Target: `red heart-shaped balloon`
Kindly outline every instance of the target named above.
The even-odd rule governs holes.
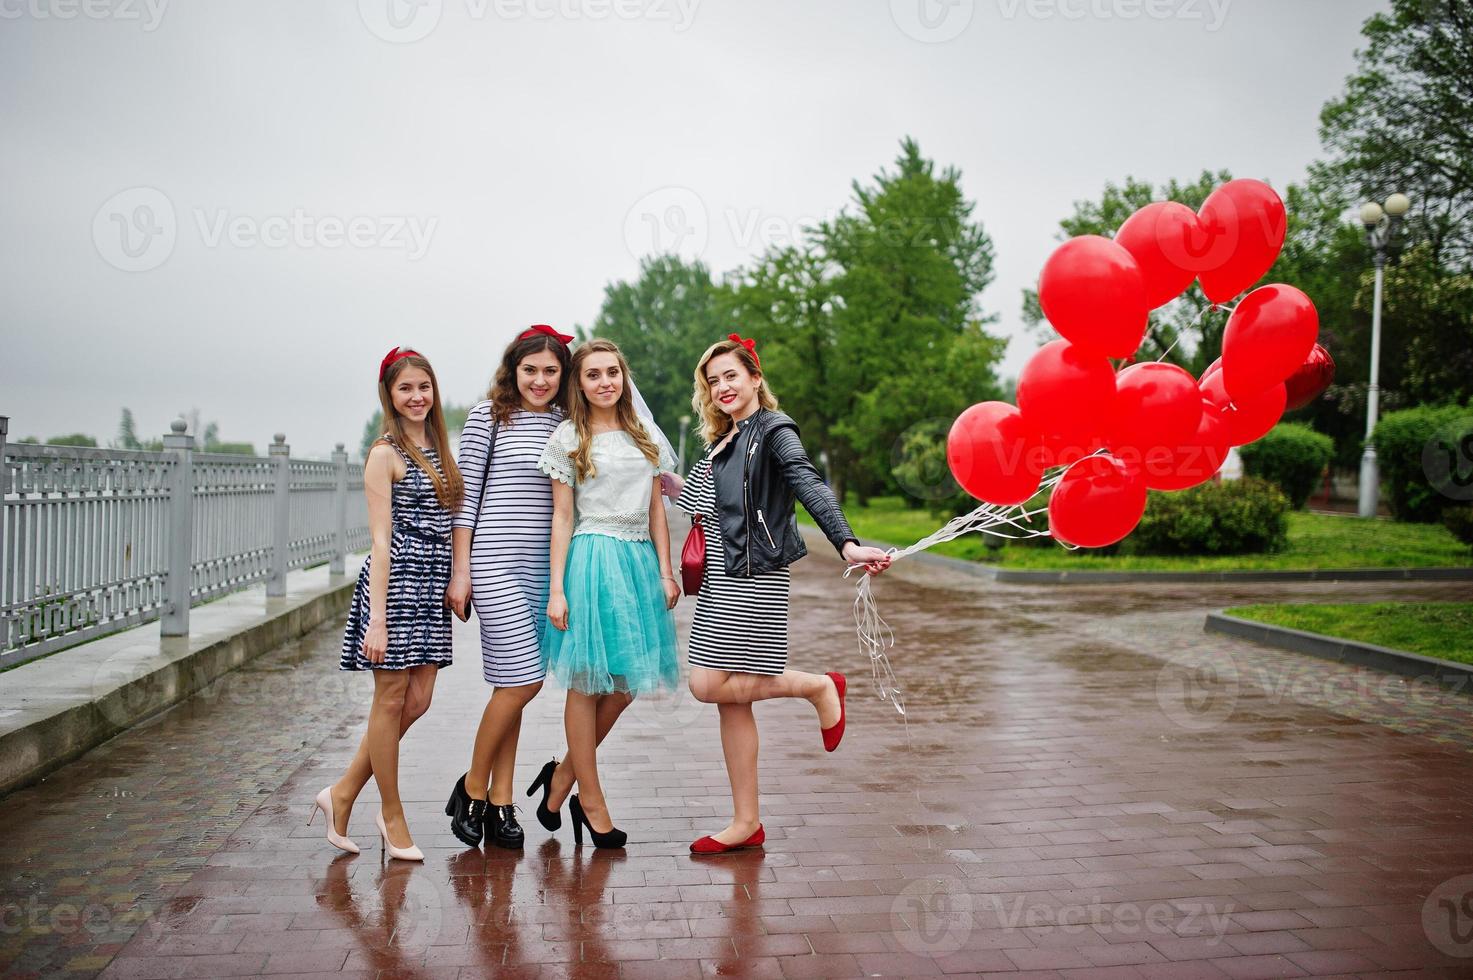
[[[1286,379],[1302,366],[1314,347],[1319,328],[1317,311],[1307,295],[1295,287],[1282,284],[1270,284],[1254,290],[1241,300],[1233,310],[1224,332],[1222,362],[1225,388],[1235,401],[1245,399]]]
[[[1278,194],[1261,180],[1239,179],[1230,181],[1213,191],[1199,208],[1198,217],[1205,237],[1198,252],[1198,277],[1205,295],[1214,303],[1221,303],[1237,295],[1261,278],[1274,263],[1283,245],[1287,224],[1285,208]]]
[[[1140,268],[1144,280],[1147,307],[1154,309],[1166,304],[1186,290],[1201,271],[1193,252],[1205,238],[1197,214],[1184,204],[1172,201],[1159,201],[1144,206],[1123,223],[1113,240],[1131,253]]]
[[[1325,391],[1333,380],[1335,371],[1335,362],[1326,347],[1316,344],[1302,365],[1285,380],[1287,396],[1286,412],[1304,407],[1312,402]]]

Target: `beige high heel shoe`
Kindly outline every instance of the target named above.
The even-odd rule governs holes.
[[[351,839],[336,832],[331,795],[331,786],[322,789],[315,798],[313,807],[309,817],[308,823],[310,827],[319,809],[324,813],[326,825],[326,839],[336,847],[352,854],[360,854],[360,848]]]
[[[387,840],[387,832],[381,810],[376,815],[376,821],[380,832],[383,849],[390,858],[408,861],[424,861],[424,855],[418,847],[413,845],[407,848],[399,848]]]

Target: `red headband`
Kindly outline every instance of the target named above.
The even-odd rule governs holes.
[[[538,324],[531,327],[518,336],[517,340],[524,340],[539,334],[555,338],[565,347],[574,340],[573,336],[560,333],[550,326],[545,324]]]
[[[378,377],[380,382],[384,380],[388,368],[395,362],[401,359],[412,356],[423,357],[418,352],[408,348],[395,347],[384,357],[381,363]]]
[[[738,343],[746,349],[752,356],[759,369],[761,365],[760,360],[755,350],[755,339],[742,339],[738,333],[733,333],[728,335],[728,339]]]

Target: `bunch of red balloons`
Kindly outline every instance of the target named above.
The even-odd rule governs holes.
[[[1144,336],[1150,311],[1175,299],[1196,280],[1212,304],[1236,297],[1265,274],[1280,253],[1286,230],[1285,206],[1271,187],[1257,180],[1234,180],[1214,190],[1197,213],[1177,202],[1155,202],[1132,214],[1112,239],[1093,235],[1072,237],[1050,255],[1039,278],[1039,298],[1044,314],[1061,336],[1035,353],[1018,379],[1016,406],[995,400],[971,406],[955,421],[948,438],[948,464],[957,481],[972,496],[994,505],[1018,505],[1036,494],[1048,467],[1067,466],[1048,499],[1051,536],[1073,545],[1098,548],[1123,539],[1144,514],[1148,489],[1181,490],[1206,482],[1220,470],[1230,447],[1252,442],[1272,428],[1286,410],[1306,404],[1328,387],[1335,366],[1327,350],[1316,343],[1319,315],[1307,295],[1292,286],[1272,283],[1253,290],[1234,307],[1225,329],[1222,355],[1198,379],[1176,365],[1160,362],[1130,363]]]

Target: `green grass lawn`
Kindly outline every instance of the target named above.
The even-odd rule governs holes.
[[[1398,649],[1462,663],[1473,663],[1473,603],[1431,602],[1421,603],[1313,604],[1256,605],[1226,609],[1228,614],[1265,623]]]
[[[1462,566],[1473,565],[1473,553],[1441,525],[1404,524],[1385,520],[1294,512],[1288,516],[1288,547],[1280,553],[1225,556],[1178,556],[1102,555],[1085,548],[1071,551],[1053,543],[1043,547],[1011,544],[991,552],[979,534],[970,534],[931,549],[933,553],[1020,569],[1210,571],[1237,569],[1286,570]],[[904,547],[935,531],[944,521],[927,511],[906,509],[899,498],[872,498],[868,507],[846,506],[845,513],[858,536]],[[800,519],[812,522],[800,508]]]

